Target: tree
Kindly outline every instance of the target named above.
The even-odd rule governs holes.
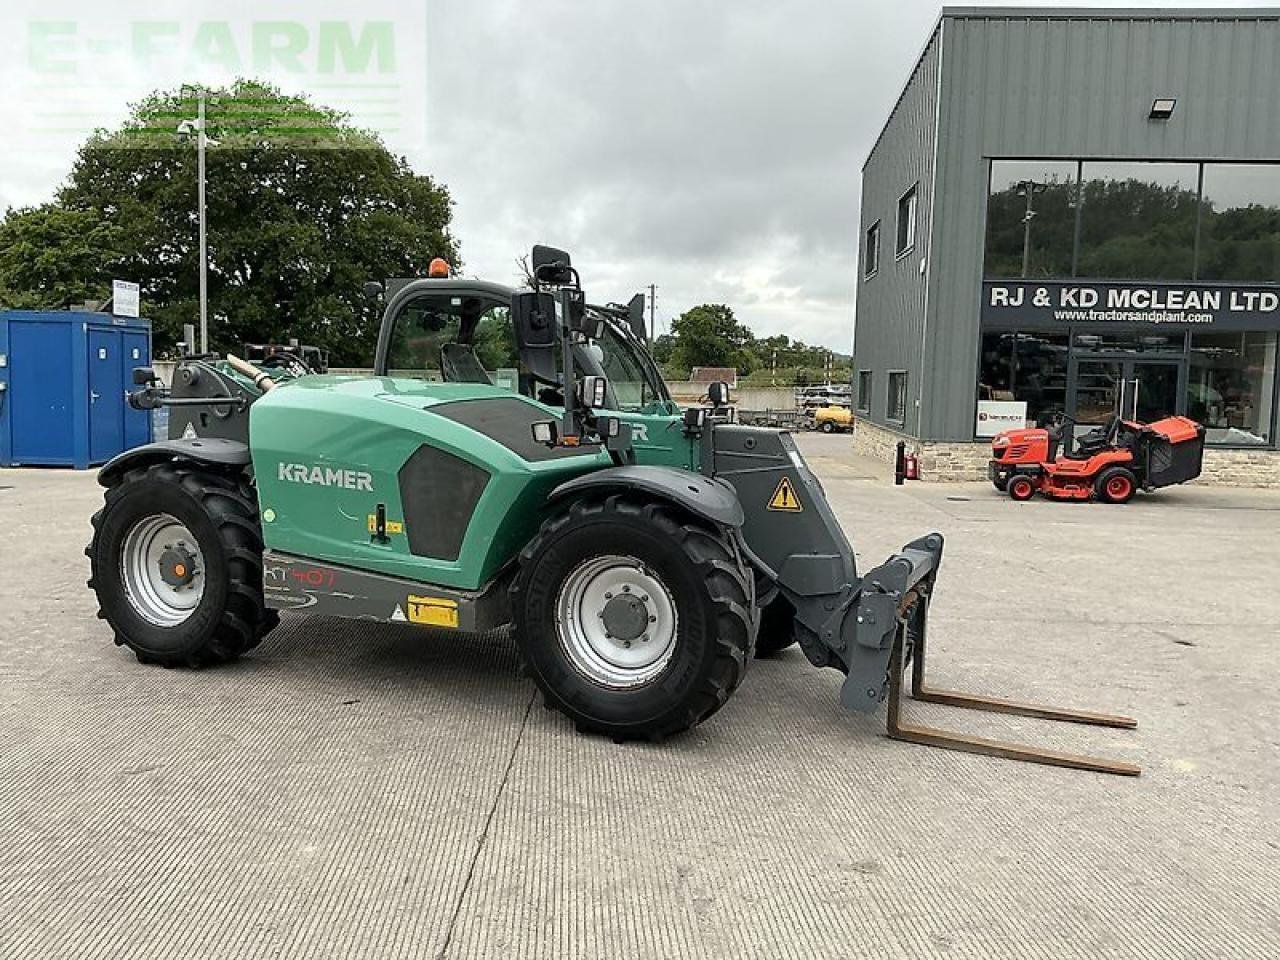
[[[105,265],[120,255],[122,240],[119,228],[92,211],[65,209],[54,203],[37,207],[8,211],[0,225],[0,304],[21,308],[61,308],[91,300],[105,300],[110,294],[110,283],[104,272]]]
[[[703,304],[687,311],[672,322],[671,330],[676,342],[671,352],[670,363],[675,366],[690,369],[696,366],[733,367],[747,374],[759,363],[748,348],[755,341],[749,330],[737,322],[730,307],[718,304]]]
[[[392,155],[376,135],[353,127],[345,115],[260,83],[244,81],[210,94],[209,131],[220,143],[208,151],[210,337],[217,348],[235,348],[242,342],[295,338],[331,349],[335,364],[369,364],[376,344],[378,316],[360,293],[366,280],[421,275],[432,257],[441,256],[457,265],[458,247],[449,230],[452,202],[446,189],[429,177],[415,174],[403,158]],[[198,318],[198,233],[195,148],[174,135],[180,121],[197,114],[193,93],[158,92],[139,104],[119,131],[99,131],[81,148],[68,181],[52,210],[107,228],[89,252],[64,262],[61,245],[49,251],[54,263],[43,271],[59,282],[33,286],[30,265],[7,271],[0,263],[0,289],[30,300],[50,293],[45,306],[60,306],[59,293],[78,293],[74,280],[97,292],[114,277],[141,282],[145,312],[154,321],[158,343],[177,341],[182,325]],[[0,228],[38,236],[37,211],[11,212]]]

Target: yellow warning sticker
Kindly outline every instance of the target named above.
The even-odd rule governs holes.
[[[404,533],[404,527],[402,522],[386,520],[386,533],[389,535],[400,535]],[[376,515],[369,515],[368,520],[368,531],[375,534],[377,527],[377,519]]]
[[[457,629],[459,624],[458,602],[446,599],[412,596],[407,597],[408,621],[419,624]]]
[[[771,511],[792,512],[797,513],[802,512],[803,508],[789,477],[784,476],[781,480],[766,507]]]

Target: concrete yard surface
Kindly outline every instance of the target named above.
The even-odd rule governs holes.
[[[931,627],[931,675],[942,686],[1137,716],[1137,731],[1112,731],[907,703],[910,720],[1137,762],[1144,774],[1136,780],[1004,761],[889,741],[882,716],[849,715],[838,707],[839,673],[813,669],[797,649],[753,665],[741,690],[716,717],[690,734],[659,745],[622,745],[577,733],[522,679],[509,636],[474,637],[292,616],[242,662],[197,673],[140,666],[96,617],[83,550],[102,494],[92,475],[55,471],[0,471],[0,743],[0,959],[22,958],[547,958],[1262,958],[1280,954],[1280,494],[1189,485],[1142,496],[1127,506],[1011,501],[984,484],[891,484],[889,466],[853,458],[849,436],[799,438],[867,569],[916,536],[938,529],[947,539]]]

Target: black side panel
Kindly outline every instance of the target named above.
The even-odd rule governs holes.
[[[402,467],[398,475],[401,498],[405,513],[406,530],[411,551],[414,555],[449,561],[457,560],[471,518],[489,480],[487,472],[443,450],[424,445]]]
[[[1153,433],[1149,439],[1148,454],[1149,458],[1147,482],[1153,487],[1162,487],[1186,482],[1199,476],[1201,472],[1205,439],[1205,433],[1202,427],[1194,439],[1174,444],[1164,437]]]
[[[595,457],[599,455],[599,447],[551,447],[534,441],[532,433],[532,424],[550,419],[544,411],[515,397],[478,400],[469,400],[435,405],[427,408],[427,412],[447,418],[468,427],[500,444],[527,461],[534,462],[583,456]]]

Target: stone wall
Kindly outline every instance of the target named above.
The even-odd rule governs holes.
[[[905,440],[907,452],[915,452],[919,458],[921,480],[929,481],[984,481],[991,448],[986,442],[952,443],[922,441],[858,418],[854,431],[854,453],[890,463],[894,463],[897,442]],[[1208,448],[1205,452],[1202,473],[1195,483],[1210,485],[1280,488],[1280,451],[1217,450]]]

